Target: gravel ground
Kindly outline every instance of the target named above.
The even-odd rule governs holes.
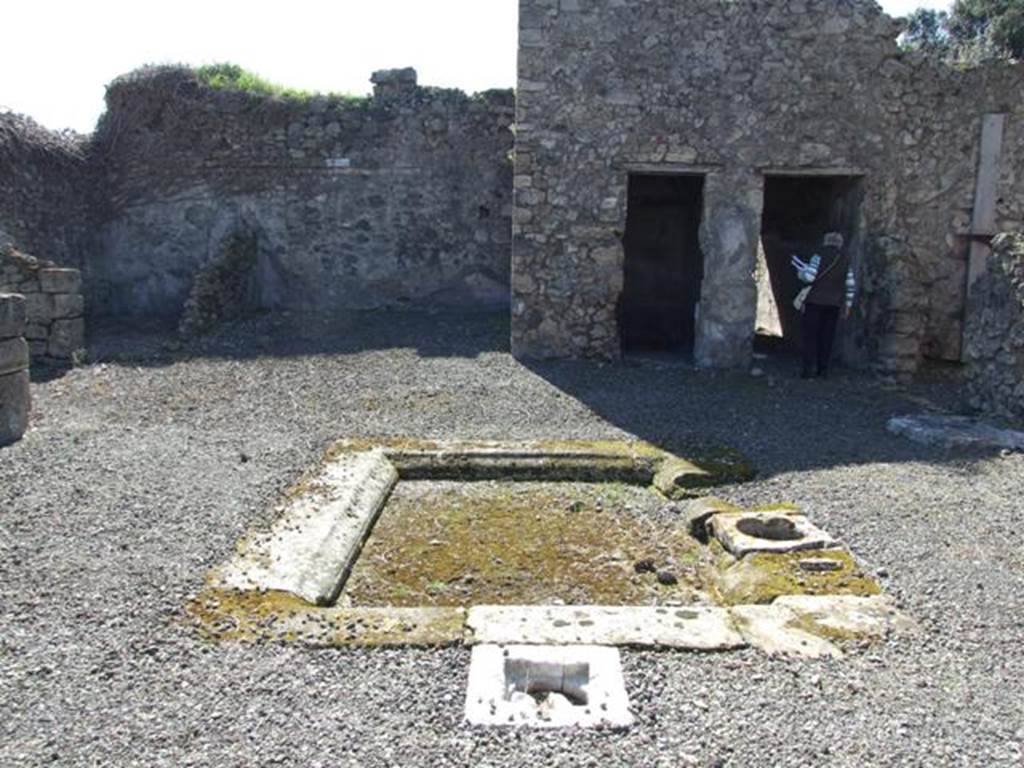
[[[895,413],[956,405],[955,381],[945,373],[907,390],[886,389],[863,375],[846,373],[824,383],[794,380],[788,364],[766,363],[767,376],[698,372],[672,364],[518,363],[507,354],[505,323],[492,317],[371,313],[322,321],[293,316],[255,319],[180,349],[156,330],[100,328],[89,352],[97,362],[36,383],[33,430],[0,455],[0,765],[293,766],[518,766],[1019,765],[1024,759],[1024,503],[1024,455],[945,454],[886,434],[885,419]],[[762,472],[757,482],[723,490],[738,502],[799,501],[822,526],[846,540],[924,628],[920,636],[856,652],[840,662],[773,661],[752,652],[713,655],[623,652],[625,674],[638,722],[628,732],[538,732],[474,729],[460,723],[469,656],[466,650],[310,650],[278,646],[204,645],[175,620],[204,575],[333,438],[374,435],[475,438],[640,437],[673,449],[701,439],[722,441],[745,451]]]

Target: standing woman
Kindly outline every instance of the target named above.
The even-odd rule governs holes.
[[[797,303],[803,314],[801,328],[802,378],[827,377],[832,354],[834,340],[841,308],[844,319],[849,317],[856,292],[856,283],[849,257],[845,250],[843,236],[837,232],[830,232],[824,235],[821,254],[814,254],[809,262],[805,263],[796,256],[791,259],[800,280],[807,284]]]

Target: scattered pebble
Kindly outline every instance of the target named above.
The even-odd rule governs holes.
[[[881,389],[869,374],[839,370],[829,381],[793,391],[793,361],[758,361],[782,382],[768,401],[743,371],[664,370],[574,361],[516,363],[508,354],[507,318],[374,312],[333,319],[273,315],[234,324],[191,343],[171,365],[159,329],[90,327],[89,360],[102,361],[31,386],[38,418],[24,441],[0,451],[0,683],[0,766],[86,765],[211,766],[259,763],[312,766],[600,765],[604,766],[1019,765],[1024,677],[1020,619],[1024,609],[1020,499],[1024,498],[1024,456],[959,456],[894,438],[884,431],[887,415],[918,411],[922,400],[956,411],[957,380],[941,370],[910,389]],[[318,460],[330,440],[360,434],[479,439],[639,437],[663,446],[716,442],[742,449],[760,472],[753,482],[712,491],[743,506],[798,501],[817,523],[850,545],[868,571],[887,576],[886,589],[923,628],[919,636],[851,649],[840,662],[773,660],[752,650],[709,654],[621,651],[636,726],[623,732],[540,732],[470,728],[462,723],[468,649],[308,649],[292,645],[205,643],[177,621],[187,597],[200,589],[207,567],[223,560],[250,525],[271,519],[284,491]],[[268,353],[253,356],[254,339],[268,337]],[[238,445],[254,459],[239,471]],[[807,685],[817,675],[824,696]]]

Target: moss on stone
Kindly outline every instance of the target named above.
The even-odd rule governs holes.
[[[391,645],[436,646],[455,644],[463,640],[466,612],[455,608],[437,608],[410,610],[375,607],[359,608],[317,607],[287,593],[277,592],[248,592],[208,589],[185,606],[186,620],[206,639],[213,641],[262,642],[292,642],[315,646],[387,646]]]
[[[754,506],[746,510],[738,508],[735,510],[741,512],[746,511],[758,513],[772,513],[784,515],[789,514],[802,514],[801,508],[796,504],[792,502],[781,502],[777,503]]]
[[[876,636],[868,635],[851,630],[823,624],[808,615],[799,615],[786,623],[787,627],[800,630],[825,639],[839,643],[856,642],[876,642],[882,639]]]
[[[676,521],[651,515],[661,502],[650,490],[624,484],[407,482],[399,485],[382,514],[342,594],[355,605],[417,605],[466,606],[476,604],[656,604],[673,601],[691,602],[700,588],[696,564],[701,548]],[[675,585],[660,585],[654,573],[637,573],[633,567],[640,560],[652,560],[657,568],[671,570],[680,581]]]
[[[746,482],[756,477],[756,470],[747,458],[740,452],[732,448],[721,446],[706,446],[693,449],[692,454],[688,458],[701,469],[717,478],[719,483],[733,483]]]
[[[714,595],[721,603],[727,605],[750,604],[766,604],[783,595],[846,595],[867,596],[881,593],[881,589],[876,581],[864,573],[850,553],[843,549],[816,550],[787,553],[754,553],[738,560],[725,553],[716,541],[709,548],[716,556],[716,563],[708,579]],[[839,565],[838,570],[816,572],[802,570],[800,560],[817,559],[836,561]]]

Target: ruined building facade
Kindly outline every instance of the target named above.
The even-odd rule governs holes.
[[[92,137],[56,137],[13,115],[0,115],[0,241],[64,267],[81,267],[87,315],[162,316],[197,330],[235,312],[256,309],[330,310],[399,306],[511,307],[512,350],[517,356],[616,356],[633,350],[666,349],[690,352],[701,366],[746,366],[758,334],[785,346],[798,326],[789,256],[811,254],[826,230],[841,230],[852,253],[861,293],[852,319],[842,326],[841,354],[848,363],[911,373],[924,358],[960,360],[969,286],[984,270],[988,238],[998,231],[1019,231],[1024,210],[1024,81],[1021,66],[1002,63],[961,70],[898,49],[898,26],[870,0],[521,0],[518,90],[475,95],[419,86],[411,69],[377,73],[373,99],[285,98],[211,88],[187,68],[153,68],[118,79],[107,91],[107,111]]]
[[[873,362],[896,373],[915,369],[923,356],[959,360],[971,245],[982,264],[985,236],[1020,227],[1024,205],[1024,80],[1019,66],[996,65],[963,72],[898,49],[898,26],[870,0],[711,0],[521,0],[519,76],[517,96],[512,307],[513,349],[518,355],[615,357],[625,348],[692,347],[697,363],[712,366],[744,365],[751,356],[760,303],[778,306],[777,332],[790,336],[796,323],[789,303],[797,290],[788,256],[811,251],[828,229],[841,230],[851,249],[862,292],[854,317],[843,330],[843,354],[850,363]],[[1000,152],[995,173],[979,174],[983,126],[988,122],[988,142]]]
[[[0,114],[0,248],[8,241],[29,254],[83,270],[87,310],[93,316],[178,318],[190,307],[221,298],[247,310],[278,309],[322,312],[395,306],[508,307],[513,92],[500,89],[470,96],[454,90],[419,87],[413,69],[376,73],[374,97],[363,100],[335,97],[290,98],[212,88],[185,67],[143,69],[115,81],[107,90],[107,110],[92,136],[73,138],[56,136],[17,116]]]

